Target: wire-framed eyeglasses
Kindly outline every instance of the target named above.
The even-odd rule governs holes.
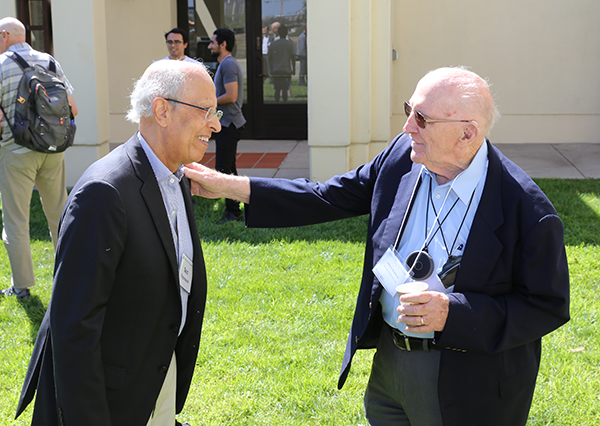
[[[213,120],[211,119],[216,116],[218,121],[220,121],[223,115],[223,111],[214,109],[215,108],[206,108],[191,104],[177,100],[169,98],[164,98],[165,100],[185,105],[191,107],[206,111],[206,115],[205,117],[207,121]]]
[[[438,120],[428,119],[427,120],[421,112],[417,110],[413,110],[412,106],[408,102],[404,102],[404,111],[407,118],[410,117],[411,113],[414,112],[417,124],[420,128],[425,129],[427,123],[455,122],[472,122],[475,120],[462,120],[442,119]]]

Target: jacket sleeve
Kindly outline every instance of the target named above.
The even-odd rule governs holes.
[[[51,314],[50,318],[53,343],[57,405],[65,424],[110,425],[110,415],[106,398],[104,371],[101,355],[102,349],[100,344],[106,307],[114,282],[116,269],[125,243],[126,233],[126,213],[119,194],[115,188],[105,182],[91,182],[78,189],[71,196],[64,211],[59,233],[60,241],[57,251]]]
[[[251,190],[250,203],[245,206],[246,216],[246,223],[248,227],[264,227],[273,228],[309,225],[358,216],[371,213],[372,203],[377,178],[386,161],[394,151],[394,146],[398,139],[397,137],[389,147],[376,156],[374,160],[344,174],[334,176],[325,182],[312,182],[306,179],[294,179],[250,178]]]

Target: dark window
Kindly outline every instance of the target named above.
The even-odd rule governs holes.
[[[52,33],[50,0],[17,0],[18,14],[17,18],[26,26],[26,40],[36,50],[48,53],[52,55],[53,53]]]

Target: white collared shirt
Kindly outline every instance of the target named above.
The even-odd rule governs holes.
[[[448,252],[454,256],[460,256],[464,253],[473,220],[478,207],[485,184],[488,165],[488,149],[485,140],[470,165],[453,180],[443,185],[438,184],[435,175],[424,166],[421,170],[421,182],[397,249],[401,259],[405,260],[412,252],[423,249],[427,240],[427,249],[434,262],[434,272],[439,274],[448,258]],[[406,331],[406,325],[397,321],[398,317],[399,295],[391,296],[387,291],[383,291],[380,298],[384,320],[391,326],[400,330],[410,336],[422,338],[433,338],[434,333],[411,333]],[[453,291],[453,286],[447,289],[440,285],[438,288],[430,286],[429,290],[449,293]],[[437,219],[432,204],[439,215]],[[437,230],[441,221],[441,230]],[[430,183],[431,185],[431,202],[430,200]]]

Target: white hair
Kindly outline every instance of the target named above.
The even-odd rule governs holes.
[[[126,116],[127,120],[134,123],[139,123],[141,118],[153,116],[152,104],[155,98],[163,98],[180,99],[185,89],[185,83],[189,81],[189,74],[190,68],[199,67],[207,71],[206,67],[202,63],[195,64],[188,62],[168,60],[157,61],[150,65],[141,78],[134,83],[134,88],[130,95],[130,108]]]

